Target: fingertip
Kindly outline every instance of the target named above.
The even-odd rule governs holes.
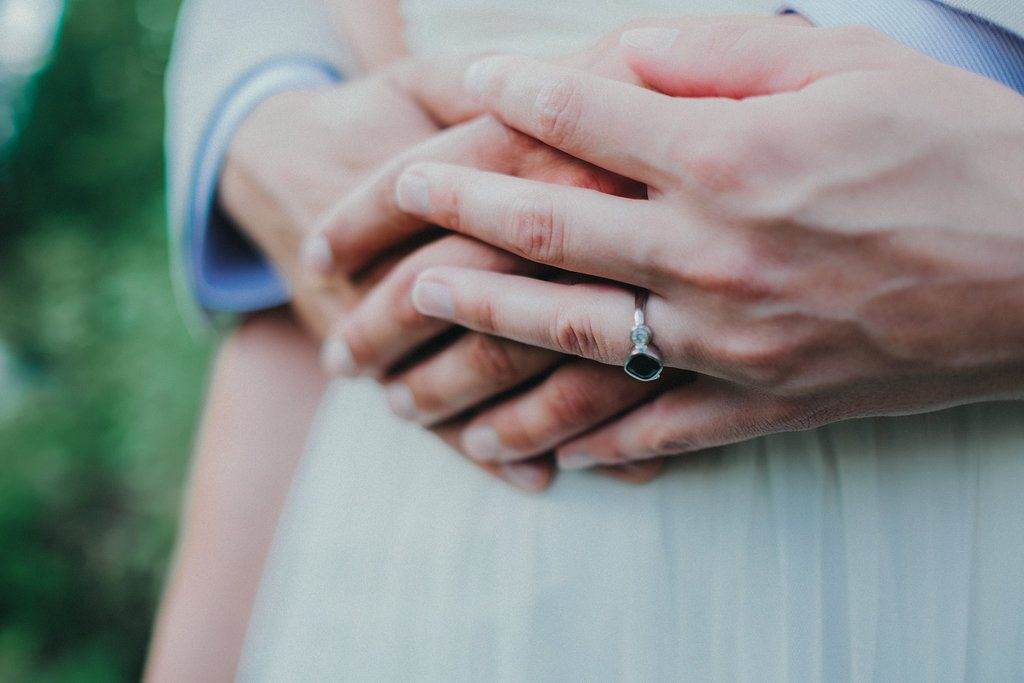
[[[446,319],[453,319],[455,312],[454,298],[451,289],[447,284],[426,278],[430,271],[428,270],[418,278],[412,290],[411,297],[413,305],[419,313],[432,317]]]
[[[557,463],[560,470],[567,471],[575,471],[594,468],[599,464],[597,460],[588,453],[581,451],[571,451],[557,453]]]
[[[605,466],[598,469],[601,473],[624,482],[641,485],[649,483],[657,478],[662,472],[664,468],[664,460],[659,460],[636,461],[617,466]]]
[[[403,171],[396,184],[395,193],[395,200],[398,207],[404,212],[416,215],[426,215],[430,209],[430,185],[427,177],[423,172],[422,165],[414,165]]]
[[[468,66],[464,74],[463,87],[468,94],[479,102],[484,100],[495,89],[502,69],[515,58],[507,55],[490,55],[477,60]]]
[[[409,421],[416,421],[420,419],[421,415],[416,402],[414,394],[407,384],[403,382],[394,382],[386,388],[385,393],[388,404],[393,413],[402,419]]]
[[[662,57],[668,54],[675,45],[680,34],[679,29],[667,27],[643,27],[625,31],[620,36],[620,46],[628,53],[643,57]]]
[[[496,470],[497,475],[514,486],[522,490],[533,493],[541,493],[551,485],[554,474],[552,467],[547,463],[539,461],[526,462],[503,465]]]
[[[334,266],[334,255],[329,241],[323,233],[316,233],[308,237],[303,241],[300,252],[300,261],[304,270],[317,277],[322,277],[330,274]]]
[[[353,377],[358,374],[358,367],[348,346],[343,340],[337,337],[331,337],[325,341],[321,349],[320,358],[321,367],[329,376],[338,376]]]

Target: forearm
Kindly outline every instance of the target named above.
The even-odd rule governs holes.
[[[171,251],[182,301],[210,311],[246,311],[279,304],[287,298],[283,287],[259,255],[233,232],[233,227],[215,210],[216,188],[222,160],[234,130],[258,102],[276,92],[331,82],[350,62],[332,30],[322,0],[299,0],[287,3],[271,0],[190,0],[182,7],[166,82],[169,192],[168,201]]]
[[[243,324],[223,345],[213,375],[201,432],[198,440],[177,559],[166,590],[151,649],[146,678],[151,681],[179,681],[230,680],[245,637],[249,615],[281,509],[325,384],[316,364],[315,344],[294,325],[281,317],[265,315]]]

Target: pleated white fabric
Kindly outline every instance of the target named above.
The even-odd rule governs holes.
[[[341,381],[327,395],[283,517],[254,613],[239,675],[241,680],[468,680],[535,681],[707,679],[714,680],[1024,680],[1024,403],[985,404],[914,417],[854,421],[810,432],[774,436],[677,462],[654,484],[638,488],[586,473],[565,474],[542,496],[520,494],[477,471],[427,432],[390,416],[379,388],[369,381]],[[701,2],[409,1],[405,3],[412,46],[418,50],[525,46],[536,53],[588,41],[624,18],[661,13],[707,12]],[[764,3],[716,2],[715,11],[765,11]]]
[[[1022,680],[1024,669],[1024,403],[988,404],[914,417],[855,421],[812,432],[776,436],[721,450],[704,458],[681,460],[653,485],[635,488],[592,474],[566,474],[543,496],[522,495],[475,470],[422,430],[389,416],[379,389],[366,381],[334,385],[285,512],[254,615],[241,680],[658,680],[683,676],[696,679]]]

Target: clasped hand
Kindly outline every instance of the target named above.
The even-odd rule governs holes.
[[[648,185],[647,199],[621,198],[583,188],[566,188],[443,164],[416,164],[400,177],[396,197],[408,213],[545,265],[601,279],[572,283],[453,267],[435,268],[421,274],[411,296],[420,312],[482,332],[615,365],[627,357],[635,287],[651,290],[647,318],[667,365],[700,373],[699,381],[669,390],[620,419],[556,449],[563,468],[606,465],[690,452],[778,432],[809,429],[847,418],[924,412],[975,401],[1022,398],[1024,389],[1024,98],[998,84],[933,61],[866,28],[828,30],[791,25],[724,22],[699,26],[676,23],[624,33],[623,54],[647,89],[564,68],[511,57],[489,58],[470,67],[466,81],[481,106],[511,127],[580,159]]]
[[[385,382],[396,414],[431,427],[484,468],[525,489],[540,490],[551,480],[550,451],[564,470],[596,466],[634,481],[657,473],[659,458],[860,416],[919,412],[972,401],[1019,397],[1024,385],[1024,202],[1018,182],[1024,175],[1024,104],[1019,96],[979,77],[945,67],[866,29],[823,30],[802,26],[797,19],[734,18],[661,22],[616,33],[594,50],[558,65],[504,57],[483,60],[467,71],[463,93],[461,67],[432,75],[429,124],[418,123],[404,144],[354,173],[348,186],[319,193],[341,198],[316,210],[317,220],[291,220],[304,242],[301,260],[294,239],[278,258],[295,284],[297,308],[327,292],[350,292],[349,303],[313,325],[327,331],[324,364],[339,375],[373,374]],[[648,318],[670,370],[657,383],[641,384],[625,376],[634,289],[651,290]],[[423,112],[425,80],[405,79],[405,106]],[[395,113],[395,101],[384,99],[379,113]],[[453,323],[474,332],[450,337]],[[438,238],[431,225],[454,233]]]

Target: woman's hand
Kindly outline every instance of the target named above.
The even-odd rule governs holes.
[[[300,245],[315,228],[327,208],[386,161],[419,142],[436,134],[443,126],[473,117],[475,110],[460,88],[465,59],[449,58],[427,62],[407,61],[369,77],[326,88],[281,93],[266,100],[249,115],[232,140],[219,187],[221,204],[239,226],[261,249],[289,283],[295,304],[310,327],[321,335],[344,309],[351,306],[363,284],[335,277],[327,288],[306,278],[302,262],[322,263],[324,255],[315,251],[300,254]]]
[[[988,80],[946,67],[864,28],[826,29],[723,21],[698,25],[662,25],[624,34],[623,47],[637,75],[658,93],[563,68],[512,58],[490,58],[470,69],[467,81],[486,109],[515,129],[602,168],[648,184],[650,200],[626,199],[579,188],[561,187],[441,164],[415,164],[398,180],[397,201],[413,216],[482,240],[535,262],[652,290],[647,317],[666,364],[708,375],[692,385],[672,390],[620,421],[557,449],[564,467],[610,464],[694,450],[853,417],[927,411],[961,403],[1024,396],[1024,98]],[[458,268],[434,268],[421,274],[411,297],[420,312],[515,341],[621,365],[631,347],[633,288],[604,283],[565,284]]]

